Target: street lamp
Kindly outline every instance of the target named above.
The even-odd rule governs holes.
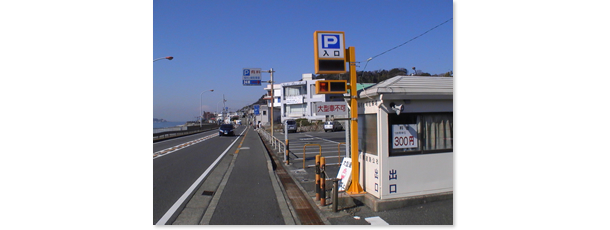
[[[158,58],[153,60],[153,62],[163,59],[173,60],[172,59],[174,58],[171,56],[166,56],[168,57],[164,57]]]
[[[202,108],[202,97],[203,93],[208,92],[213,92],[214,90],[212,89],[208,91],[203,91],[200,95],[200,113],[201,117],[199,121],[200,125],[200,129],[202,126],[203,113]]]

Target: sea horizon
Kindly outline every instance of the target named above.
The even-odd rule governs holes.
[[[186,124],[186,121],[169,121],[165,122],[153,122],[153,129],[162,128],[166,128],[173,127]]]

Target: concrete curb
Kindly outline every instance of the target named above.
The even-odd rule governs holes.
[[[203,216],[200,222],[199,221],[199,225],[209,225],[209,224],[214,213],[216,207],[218,203],[226,185],[236,161],[238,154],[233,154],[233,158],[217,190],[214,195]]]
[[[298,183],[296,178],[291,173],[289,168],[284,167],[284,164],[283,164],[276,166],[279,167],[283,167],[286,171],[287,173],[295,183],[294,184],[298,187],[300,191],[307,199],[306,199],[313,208],[320,218],[322,222],[326,225],[331,225],[331,224],[327,219],[327,218],[322,212],[314,201],[308,194],[306,190],[302,187],[300,183]],[[261,136],[261,138],[261,143],[263,140]],[[260,134],[259,132],[259,136],[260,138]],[[273,154],[275,153],[271,153],[269,154]]]
[[[201,220],[213,197],[209,195],[201,195],[207,191],[217,191],[219,185],[227,171],[230,165],[231,160],[229,155],[225,155],[208,176],[202,183],[198,189],[189,200],[189,201],[183,209],[172,225],[198,225]]]
[[[290,202],[286,199],[287,195],[285,193],[276,174],[273,169],[272,160],[268,154],[269,154],[261,140],[259,135],[259,140],[261,145],[261,148],[265,149],[265,156],[267,160],[267,164],[269,172],[269,176],[275,193],[278,200],[278,204],[286,225],[296,225],[295,219],[298,219]]]

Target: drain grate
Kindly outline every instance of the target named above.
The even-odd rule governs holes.
[[[214,191],[210,191],[204,190],[202,194],[203,195],[209,196],[213,196],[215,192]]]

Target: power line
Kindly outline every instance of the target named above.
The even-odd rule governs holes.
[[[422,36],[433,30],[446,23],[452,20],[454,18],[451,18],[447,20],[432,28],[417,36],[401,44],[383,52],[368,59],[367,58],[367,65],[369,61],[388,52],[400,47]],[[366,65],[365,66],[366,69]]]
[[[364,67],[362,71],[362,77],[364,74],[364,72],[368,64],[368,62],[375,58],[384,54],[395,49],[404,45],[424,35],[429,32],[446,23],[452,20],[454,18],[451,18],[447,20],[434,27],[415,37],[401,44],[383,52],[379,54],[374,56],[367,59]],[[368,95],[364,95],[367,96],[368,98]],[[358,84],[360,83],[355,83]]]

